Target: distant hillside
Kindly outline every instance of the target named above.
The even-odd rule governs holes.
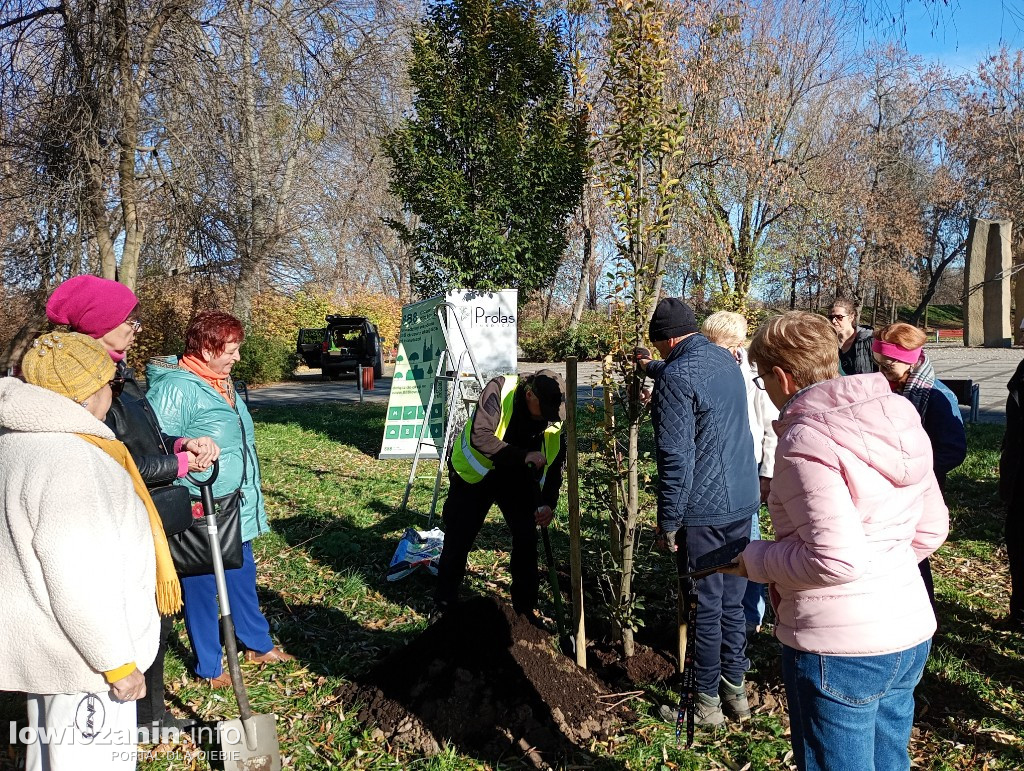
[[[937,304],[928,306],[927,322],[929,328],[950,329],[963,329],[962,305]],[[898,310],[898,320],[908,322],[915,308],[911,306],[900,306]],[[861,311],[860,317],[861,323],[868,324],[873,318],[871,306],[865,306]],[[879,320],[888,318],[889,308],[879,308]],[[877,322],[874,326],[882,326],[883,324]]]

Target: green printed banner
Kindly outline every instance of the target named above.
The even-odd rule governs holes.
[[[436,370],[445,343],[436,308],[445,301],[444,296],[438,296],[403,307],[396,365],[389,400],[380,457],[386,459],[412,458],[416,451]],[[431,438],[439,443],[443,435],[445,395],[440,388],[432,407],[428,428]],[[422,448],[421,457],[437,459],[437,451],[428,445]]]

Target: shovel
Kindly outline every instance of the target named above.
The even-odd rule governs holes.
[[[569,633],[567,629],[557,571],[550,539],[548,526],[544,525],[541,529],[549,577],[554,604],[555,618],[559,635],[559,647],[564,654],[572,656],[575,652],[575,641]],[[534,473],[536,473],[536,467],[531,463],[526,466]],[[536,509],[543,503],[538,492]]]
[[[213,566],[220,606],[222,634],[227,652],[228,667],[240,714],[239,719],[217,721],[217,743],[225,771],[281,771],[282,765],[276,728],[276,714],[252,714],[242,676],[228,594],[212,491],[212,486],[219,473],[219,461],[215,461],[210,476],[202,481],[189,474],[188,479],[199,488],[209,536]]]
[[[554,603],[556,620],[559,636],[559,647],[564,654],[572,656],[575,652],[575,641],[567,630],[558,577],[549,535],[548,526],[543,526],[542,535],[548,566],[549,577]]]

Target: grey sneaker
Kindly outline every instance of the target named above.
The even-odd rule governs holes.
[[[696,705],[695,720],[695,725],[714,726],[720,726],[727,722],[722,710],[722,700],[717,696],[713,696],[698,692]]]
[[[743,681],[736,685],[732,684],[723,676],[720,683],[721,704],[730,716],[740,721],[749,720],[751,713],[745,690],[745,685]]]
[[[721,708],[722,702],[719,697],[698,693],[694,721],[695,725],[699,725],[716,727],[724,724],[726,720]],[[679,708],[667,705],[661,705],[658,711],[659,716],[666,722],[675,725]]]

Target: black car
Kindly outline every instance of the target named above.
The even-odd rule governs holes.
[[[382,353],[380,336],[376,326],[367,317],[355,316],[327,315],[325,328],[307,328],[298,330],[297,351],[308,367],[321,369],[324,379],[337,379],[342,373],[355,373],[359,366],[373,368],[375,378],[382,377]]]

